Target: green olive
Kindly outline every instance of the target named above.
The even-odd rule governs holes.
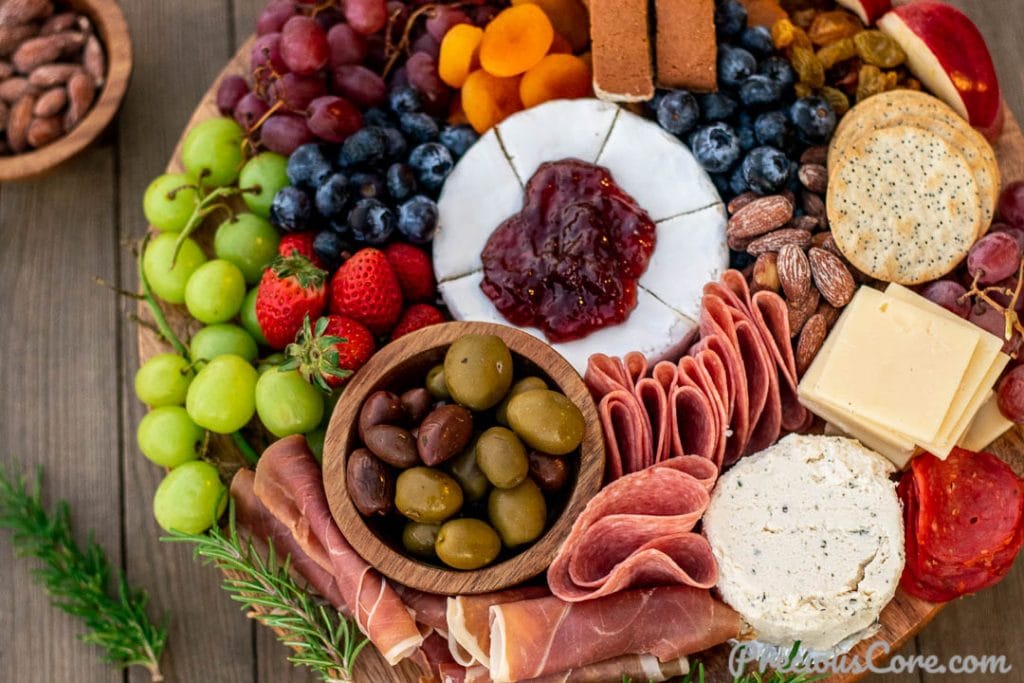
[[[501,548],[501,542],[495,530],[486,523],[478,519],[470,518],[462,518],[449,521],[441,526],[435,545],[435,552],[444,563],[456,569],[471,570],[485,566],[496,558]]]
[[[463,493],[455,479],[436,469],[420,466],[405,470],[398,477],[395,487],[395,505],[399,512],[413,521],[438,524],[442,522],[458,512],[463,505]]]
[[[445,378],[444,366],[440,364],[431,368],[428,372],[426,378],[426,388],[433,397],[438,400],[445,400],[451,397]]]
[[[517,381],[511,388],[508,394],[501,402],[496,409],[495,416],[496,421],[501,425],[508,426],[507,411],[507,406],[512,397],[523,392],[535,389],[546,389],[547,385],[543,379],[535,376],[530,376]]]
[[[415,522],[410,522],[405,525],[402,535],[402,544],[409,553],[424,559],[432,559],[435,555],[435,543],[440,529],[440,525]]]
[[[511,489],[495,489],[491,491],[488,501],[488,515],[492,525],[496,528],[505,546],[513,547],[529,543],[537,539],[543,532],[546,524],[547,512],[544,496],[536,484],[530,479],[525,479],[522,483]]]
[[[452,475],[458,482],[462,489],[466,500],[472,502],[482,499],[490,488],[490,483],[487,478],[477,464],[476,457],[476,440],[473,440],[462,453],[449,461],[449,468]]]
[[[529,462],[525,447],[518,437],[510,430],[504,427],[492,427],[484,432],[477,441],[476,454],[477,464],[489,481],[497,487],[506,489],[515,487],[527,477]]]
[[[515,396],[510,400],[507,411],[509,423],[513,431],[531,447],[550,455],[565,455],[576,449],[582,441],[585,427],[582,412],[565,395],[555,391],[538,389],[524,392]]]
[[[444,359],[444,375],[448,390],[455,401],[474,410],[486,410],[498,404],[508,392],[512,382],[513,368],[511,353],[502,339],[494,335],[467,335],[458,339],[449,348]]]

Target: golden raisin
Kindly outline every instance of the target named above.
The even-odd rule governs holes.
[[[833,87],[827,86],[820,89],[820,96],[827,101],[838,117],[844,116],[850,107],[849,99],[845,93]]]
[[[790,58],[794,69],[798,75],[799,81],[808,85],[813,88],[819,88],[823,86],[825,81],[825,77],[823,64],[812,50],[800,47],[794,47]]]
[[[845,38],[850,38],[864,30],[863,25],[857,17],[850,13],[842,10],[835,10],[822,13],[816,16],[808,31],[809,38],[815,45],[825,46]]]
[[[791,13],[793,23],[799,28],[806,29],[811,25],[817,15],[817,11],[813,8],[807,8],[798,10]]]
[[[771,27],[771,33],[774,45],[778,49],[783,49],[788,47],[793,43],[796,28],[789,19],[780,19]]]
[[[822,47],[816,53],[819,60],[825,69],[829,69],[838,63],[852,58],[857,56],[856,48],[852,39],[847,37],[838,40]]]
[[[794,90],[796,97],[801,98],[810,96],[814,94],[814,89],[810,86],[805,83],[799,82],[794,85]]]
[[[919,91],[922,89],[922,85],[920,81],[915,78],[908,78],[902,86],[907,89]]]
[[[893,68],[905,62],[906,56],[901,47],[892,38],[877,30],[861,31],[853,38],[858,54],[866,63],[883,68]]]
[[[881,71],[877,66],[866,64],[861,67],[858,76],[858,82],[856,96],[856,100],[858,103],[863,101],[869,97],[883,92],[885,88],[885,80]]]
[[[794,33],[793,40],[790,46],[791,49],[796,47],[813,50],[813,45],[805,30],[799,27],[794,27]]]

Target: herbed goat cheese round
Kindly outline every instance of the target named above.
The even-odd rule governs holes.
[[[789,435],[770,448],[743,459],[719,479],[704,517],[704,531],[720,567],[718,588],[724,601],[739,612],[754,629],[759,641],[786,647],[797,641],[808,650],[826,651],[872,626],[895,593],[904,562],[904,540],[901,509],[890,475],[894,468],[885,458],[850,438]]]

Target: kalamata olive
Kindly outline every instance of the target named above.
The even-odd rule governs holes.
[[[476,463],[491,483],[498,488],[512,488],[524,480],[527,475],[529,465],[526,450],[519,438],[510,430],[504,427],[492,427],[481,434],[476,446]]]
[[[415,440],[409,431],[401,427],[385,424],[379,424],[368,428],[365,433],[364,442],[366,447],[385,463],[401,469],[405,469],[420,463]]]
[[[426,378],[426,388],[433,398],[440,400],[445,400],[451,397],[446,382],[444,370],[444,366],[439,364],[431,368],[428,372]]]
[[[534,541],[543,533],[546,522],[547,514],[545,499],[539,488],[531,479],[527,478],[516,487],[509,489],[492,489],[488,499],[488,515],[491,523],[498,532],[505,547],[514,547]]]
[[[395,506],[401,514],[414,521],[428,523],[440,523],[457,513],[461,509],[463,502],[463,493],[456,480],[441,471],[427,467],[419,466],[403,471],[398,477],[395,486]]]
[[[395,494],[395,481],[388,467],[367,449],[361,448],[354,451],[348,458],[346,465],[346,488],[353,503],[362,515],[369,517],[376,514],[385,515],[391,510]]]
[[[444,376],[450,394],[455,401],[474,410],[486,410],[498,404],[508,392],[512,382],[513,368],[511,353],[502,339],[494,335],[465,335],[452,343],[445,355]]]
[[[429,411],[434,401],[428,390],[422,387],[418,387],[409,390],[402,394],[400,399],[403,407],[410,421],[414,424],[419,424]]]
[[[365,400],[359,414],[358,427],[360,438],[365,440],[365,433],[367,428],[380,424],[400,424],[405,420],[406,414],[398,396],[388,391],[376,391]]]
[[[450,521],[441,526],[435,545],[436,554],[444,563],[456,569],[471,570],[485,566],[496,558],[501,548],[501,543],[495,530],[481,520],[472,518],[463,518]]]
[[[476,457],[476,444],[474,440],[458,455],[448,461],[448,468],[452,475],[458,482],[467,501],[474,502],[483,498],[490,488],[490,483],[487,478],[477,464]]]
[[[419,456],[425,464],[432,466],[442,463],[463,450],[472,436],[473,428],[473,416],[466,408],[453,404],[437,407],[427,415],[419,426],[416,442]]]
[[[554,455],[565,455],[576,449],[582,441],[585,427],[582,412],[565,395],[555,391],[538,389],[524,392],[513,397],[508,404],[507,414],[511,428],[527,445],[542,452]]]
[[[435,543],[440,529],[440,525],[415,522],[408,522],[403,529],[402,542],[405,549],[412,554],[423,559],[432,559],[435,555]]]
[[[509,392],[497,407],[495,413],[495,419],[500,425],[508,426],[507,413],[507,406],[512,397],[523,392],[535,389],[546,389],[547,385],[543,379],[535,376],[530,376],[522,379],[513,384]]]
[[[529,472],[530,476],[542,491],[549,494],[555,493],[563,489],[567,482],[569,474],[568,466],[564,458],[545,454],[533,450],[529,455]]]

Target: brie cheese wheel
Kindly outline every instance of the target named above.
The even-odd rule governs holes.
[[[479,287],[484,275],[481,254],[494,229],[523,208],[524,187],[542,163],[572,158],[606,167],[618,185],[646,211],[656,224],[655,247],[644,274],[639,278],[637,304],[623,323],[600,329],[579,340],[551,345],[582,373],[592,353],[619,355],[641,350],[652,362],[684,351],[695,334],[704,284],[718,280],[728,265],[725,207],[707,174],[683,144],[656,124],[607,102],[591,99],[553,101],[513,115],[487,133],[463,156],[446,181],[438,202],[439,222],[433,245],[433,264],[440,291],[452,315],[457,319],[509,323]],[[545,340],[543,332],[533,327],[523,329]]]
[[[838,437],[790,435],[766,450],[743,459],[719,479],[703,519],[704,531],[719,565],[720,577],[717,587],[724,601],[739,612],[754,629],[759,641],[787,647],[797,640],[808,650],[828,651],[855,634],[867,633],[895,593],[904,563],[904,538],[901,509],[890,474],[895,470],[889,461],[854,440]]]

